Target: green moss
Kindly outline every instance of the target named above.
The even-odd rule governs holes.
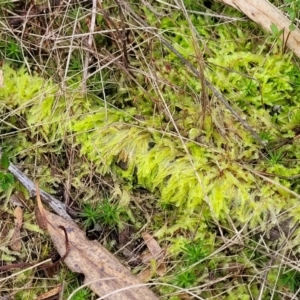
[[[154,52],[158,93],[151,83],[150,77],[138,88],[129,86],[126,90],[122,87],[113,98],[105,102],[93,96],[84,97],[78,93],[60,95],[58,86],[35,75],[28,75],[24,68],[14,72],[8,65],[4,66],[4,87],[0,88],[1,113],[8,115],[9,126],[5,126],[6,132],[15,134],[15,138],[3,140],[5,147],[15,155],[28,158],[40,157],[44,151],[60,154],[63,148],[63,141],[70,141],[80,149],[80,155],[88,158],[97,173],[103,175],[114,174],[123,185],[126,191],[141,187],[151,191],[159,199],[155,208],[162,212],[157,218],[158,223],[150,225],[157,239],[167,243],[168,254],[177,258],[182,254],[185,260],[204,259],[221,246],[218,236],[218,230],[210,224],[220,224],[232,234],[228,228],[267,231],[278,222],[278,215],[288,210],[287,217],[292,217],[292,223],[299,219],[298,199],[279,185],[297,192],[300,188],[297,179],[292,181],[288,178],[300,173],[300,165],[294,162],[300,158],[300,149],[298,143],[267,151],[256,145],[252,137],[224,106],[209,93],[210,105],[202,128],[200,122],[202,115],[199,78],[192,75],[174,53],[167,51],[163,58],[159,50]],[[275,47],[271,53],[266,47],[257,47],[254,54],[252,44],[248,42],[242,26],[218,25],[212,29],[208,26],[215,23],[210,19],[194,15],[191,20],[204,38],[212,34],[219,39],[210,39],[205,47],[201,45],[207,63],[206,76],[229,100],[233,108],[266,140],[273,142],[287,138],[294,138],[300,125],[299,103],[298,98],[300,84],[298,70],[291,60],[291,54],[280,55]],[[187,22],[176,12],[172,18],[162,18],[160,25],[177,50],[192,63],[197,64],[196,58],[190,55],[194,50]],[[260,294],[257,281],[248,286],[237,279],[231,290],[227,291],[226,299],[249,299],[249,288],[254,296]],[[182,268],[182,265],[175,269],[182,274],[171,277],[170,281],[186,287],[199,283],[197,269]],[[200,270],[204,272],[213,272],[221,262],[229,262],[231,258],[219,255],[207,260],[207,266],[201,265]],[[76,165],[79,175],[74,181],[74,186],[80,186],[80,181],[89,171],[87,167]],[[251,257],[250,253],[238,252],[233,259],[251,269],[245,257]],[[273,183],[267,182],[248,170],[252,169],[259,174],[272,174]],[[43,169],[38,172],[44,176],[44,182],[52,180],[50,171]],[[203,240],[207,246],[204,252],[197,252],[193,245],[199,245]],[[121,204],[130,210],[130,196]],[[20,118],[26,122],[26,132],[22,132]],[[273,113],[272,109],[275,105],[280,106],[282,111]],[[193,254],[193,258],[185,256],[189,251]],[[122,110],[113,106],[117,101]],[[147,17],[154,18],[149,11]],[[37,139],[37,143],[27,141]]]
[[[204,202],[210,209],[211,217],[225,221],[231,212],[235,221],[242,223],[250,221],[251,228],[267,221],[269,212],[276,213],[295,204],[297,200],[290,198],[287,206],[282,203],[282,191],[273,185],[267,186],[234,162],[240,159],[258,157],[259,150],[251,143],[251,139],[236,121],[232,120],[230,113],[225,112],[225,121],[230,122],[231,130],[243,138],[244,147],[240,147],[236,142],[236,138],[228,133],[233,139],[225,142],[224,138],[214,130],[208,132],[208,142],[219,145],[225,143],[227,149],[216,148],[216,153],[212,154],[211,150],[191,141],[186,144],[187,154],[180,140],[160,132],[147,124],[147,119],[141,123],[133,118],[136,112],[135,108],[119,110],[101,107],[74,95],[72,99],[72,107],[76,112],[71,118],[68,114],[69,102],[62,97],[58,98],[54,95],[58,88],[50,82],[46,82],[35,76],[30,76],[22,69],[16,73],[6,65],[4,69],[5,85],[0,91],[1,100],[6,102],[6,107],[16,108],[15,114],[25,116],[32,136],[38,133],[42,135],[46,143],[56,143],[66,135],[72,132],[76,134],[76,141],[81,147],[81,153],[86,156],[98,166],[97,170],[100,174],[105,174],[113,170],[123,178],[125,183],[130,187],[134,183],[158,194],[163,204],[173,204],[178,207],[179,219],[190,216],[200,210]],[[277,172],[289,176],[300,171],[298,166],[287,167],[281,166],[279,170],[273,163],[273,169],[265,169],[269,172]],[[270,62],[266,58],[264,65],[268,65],[269,76],[273,76],[270,69],[273,64],[275,74],[278,70],[277,57],[270,57]],[[290,60],[282,56],[280,64],[282,70],[291,70]],[[281,79],[276,84],[279,89],[282,81],[286,84],[280,89],[285,90],[287,85],[293,91],[288,79]],[[272,123],[270,115],[264,127]],[[237,80],[226,77],[231,81],[231,85],[235,84]],[[120,162],[125,163],[127,167],[119,168]],[[261,106],[260,99],[252,102]],[[270,91],[273,86],[272,81],[265,80],[270,83]],[[245,151],[245,145],[248,141],[249,149]],[[287,100],[284,93],[280,99]],[[243,64],[248,64],[247,59],[243,59]],[[296,105],[288,107],[295,110]],[[149,123],[153,126],[153,117]],[[292,98],[291,92],[288,98]],[[260,65],[259,70],[264,68]],[[258,196],[260,201],[255,200]]]

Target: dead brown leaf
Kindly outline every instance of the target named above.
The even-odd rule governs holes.
[[[145,264],[149,263],[151,259],[154,259],[153,255],[151,254],[153,253],[151,253],[147,251],[147,252],[142,253],[141,256],[141,261],[144,265]]]
[[[164,276],[167,271],[167,264],[163,262],[161,263],[160,263],[156,270],[156,274],[162,277],[163,276]]]
[[[36,207],[35,210],[35,215],[38,226],[43,230],[46,230],[47,228],[47,219],[46,221],[45,216],[42,215],[38,207]]]
[[[37,202],[38,206],[35,209],[35,214],[37,222],[39,226],[42,230],[46,230],[47,228],[48,222],[45,215],[43,206],[41,200],[39,188],[39,185],[36,181],[35,185],[36,187],[36,192]]]
[[[125,290],[113,294],[105,298],[109,300],[157,300],[157,296],[145,286],[134,287],[142,283],[137,278],[133,276],[129,270],[125,267],[108,251],[96,241],[91,241],[87,239],[84,232],[78,228],[76,224],[59,216],[47,211],[43,208],[43,213],[47,220],[47,228],[53,241],[55,247],[61,256],[64,256],[66,252],[66,238],[64,233],[62,227],[66,229],[68,240],[68,253],[64,260],[68,267],[75,272],[85,274],[85,283],[91,282],[90,287],[97,295],[102,296],[118,291],[120,288]]]
[[[26,204],[26,200],[24,194],[21,192],[17,192],[13,194],[12,194],[10,198],[10,203],[15,206],[26,207],[28,209],[29,209],[27,205]]]
[[[142,236],[153,258],[158,259],[163,254],[163,250],[158,243],[150,234],[145,232],[145,233],[142,234]]]
[[[143,253],[141,256],[141,259],[143,263],[149,263],[151,259],[156,261],[155,271],[154,269],[153,271],[153,265],[149,266],[138,275],[138,277],[141,281],[146,282],[150,280],[155,274],[162,276],[164,275],[167,269],[166,267],[166,263],[164,261],[165,256],[165,252],[160,246],[156,240],[148,233],[143,233],[142,236],[150,252]]]
[[[154,275],[152,269],[149,267],[147,267],[147,268],[141,271],[137,276],[138,279],[142,282],[146,282],[150,281],[153,275]]]
[[[15,251],[20,251],[22,246],[21,241],[20,230],[22,226],[23,220],[23,210],[21,207],[17,206],[14,211],[15,222],[14,233],[13,231],[12,239],[10,243],[11,249]]]
[[[62,286],[61,284],[56,287],[45,293],[44,293],[36,298],[36,300],[46,300],[53,297],[54,296],[58,295],[62,290]]]
[[[23,209],[19,206],[17,206],[14,211],[15,222],[15,226],[20,228],[22,227],[23,219]]]

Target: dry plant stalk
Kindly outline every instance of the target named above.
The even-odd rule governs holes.
[[[189,25],[191,32],[192,39],[193,45],[195,52],[199,70],[198,77],[200,81],[202,89],[201,94],[201,103],[202,109],[201,122],[200,127],[203,128],[207,109],[209,105],[209,100],[208,95],[206,90],[207,86],[204,72],[205,68],[203,56],[203,54],[198,43],[199,43],[200,39],[199,35],[193,24],[190,19],[186,10],[184,4],[182,0],[180,0],[180,5],[183,13]]]

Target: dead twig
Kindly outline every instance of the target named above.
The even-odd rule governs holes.
[[[62,217],[69,220],[72,220],[68,213],[66,212],[66,208],[65,204],[59,201],[59,200],[42,190],[40,190],[40,194],[43,201],[45,203],[50,206],[53,210],[55,212]],[[32,180],[31,180],[13,164],[10,164],[8,169],[15,177],[18,181],[24,185],[24,186],[28,191],[30,195],[30,197],[34,197],[37,193],[35,185]]]

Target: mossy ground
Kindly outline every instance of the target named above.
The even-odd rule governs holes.
[[[157,293],[170,299],[214,298],[231,299],[276,299],[297,296],[299,287],[299,234],[298,225],[299,215],[300,103],[298,99],[300,86],[298,60],[284,48],[276,38],[263,32],[237,12],[210,1],[184,1],[188,20],[183,9],[172,3],[150,2],[121,5],[113,1],[97,7],[97,13],[93,16],[89,1],[63,3],[58,7],[36,4],[29,6],[24,0],[13,4],[2,4],[2,27],[0,49],[3,59],[4,86],[0,89],[1,133],[2,150],[33,179],[39,179],[42,188],[60,197],[64,194],[75,209],[83,209],[87,203],[96,206],[107,198],[118,211],[115,227],[105,226],[100,239],[111,251],[118,251],[118,239],[124,228],[130,227],[134,237],[132,243],[138,245],[141,230],[151,233],[166,251],[167,270],[162,276],[153,261],[151,282],[158,284],[154,288]],[[49,256],[51,242],[36,227],[33,213],[34,201],[29,199],[23,234],[24,245],[19,254],[11,252],[8,240],[4,241],[2,261],[41,261]],[[45,280],[35,271],[23,271],[10,282],[2,280],[1,294],[16,294],[15,299],[32,298],[62,281],[78,283],[78,279],[62,269]],[[188,64],[199,68],[199,49],[203,55],[205,77],[225,98],[231,108],[225,106],[213,91],[206,87],[208,106],[203,106],[201,77],[194,74]],[[2,217],[6,222],[7,233],[13,226],[12,207],[8,200],[11,193],[22,188],[16,184],[2,195]],[[26,21],[17,16],[31,9],[35,13]],[[87,42],[91,22],[95,33],[92,43]],[[136,274],[147,266],[134,265],[131,270]],[[245,123],[258,134],[259,140],[245,127]],[[193,26],[198,34],[192,36]],[[166,42],[171,44],[173,49],[166,47]],[[173,286],[160,286],[161,282]],[[88,221],[78,220],[82,225]]]

